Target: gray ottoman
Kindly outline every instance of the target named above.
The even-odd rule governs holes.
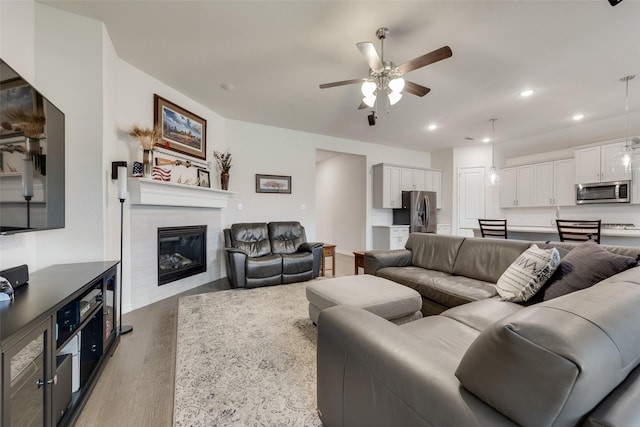
[[[320,311],[336,305],[347,305],[361,308],[371,312],[392,322],[398,324],[404,323],[422,318],[421,310],[422,298],[418,292],[410,288],[380,277],[367,274],[341,277],[325,280],[319,280],[307,285],[306,294],[309,304],[309,316],[316,325]]]

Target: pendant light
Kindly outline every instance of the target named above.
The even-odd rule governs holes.
[[[492,165],[489,170],[487,177],[487,185],[492,186],[496,186],[500,185],[500,175],[495,165],[495,154],[494,150],[495,138],[495,122],[498,118],[493,118],[489,120],[492,124],[491,150],[492,160]]]
[[[625,92],[625,143],[622,149],[614,157],[612,167],[612,171],[614,174],[621,173],[630,173],[633,168],[640,169],[640,159],[638,153],[640,150],[640,141],[636,138],[631,138],[629,134],[629,81],[636,77],[634,75],[628,75],[619,80],[625,82],[626,89]]]

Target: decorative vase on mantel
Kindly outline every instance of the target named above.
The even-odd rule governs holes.
[[[143,169],[144,177],[147,178],[151,178],[152,174],[153,156],[153,150],[143,149]]]
[[[229,173],[227,172],[222,172],[220,173],[220,177],[221,189],[224,190],[228,190],[229,182]]]

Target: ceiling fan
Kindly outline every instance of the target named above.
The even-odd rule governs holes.
[[[406,92],[421,97],[427,94],[430,89],[416,83],[404,80],[402,76],[411,71],[448,58],[452,56],[452,52],[448,45],[396,66],[393,62],[384,60],[384,41],[389,32],[389,28],[383,27],[376,30],[376,35],[381,43],[381,52],[379,56],[372,42],[360,42],[355,45],[366,58],[369,66],[369,77],[322,84],[318,85],[322,89],[351,84],[361,83],[361,90],[364,97],[358,109],[362,109],[374,106],[378,95],[386,94],[390,105],[396,104],[402,97],[402,93]]]

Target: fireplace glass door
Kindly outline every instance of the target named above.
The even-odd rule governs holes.
[[[158,285],[162,285],[182,278],[201,273],[206,271],[206,235],[207,225],[202,226],[172,227],[158,228]]]

